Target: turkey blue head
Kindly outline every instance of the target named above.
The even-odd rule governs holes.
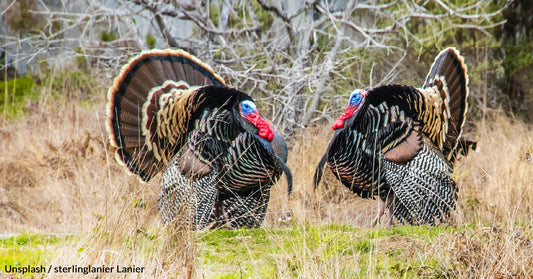
[[[259,129],[258,134],[261,137],[266,139],[270,141],[274,138],[274,131],[270,127],[270,126],[266,120],[264,120],[258,111],[256,106],[254,102],[250,100],[245,100],[240,102],[239,107],[241,116],[247,120]]]
[[[368,92],[363,89],[355,89],[350,95],[348,105],[345,111],[334,123],[332,127],[335,130],[344,127],[345,121],[356,114],[361,108],[365,102]]]

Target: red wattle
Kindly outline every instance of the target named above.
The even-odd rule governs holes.
[[[332,127],[333,130],[335,130],[339,128],[342,128],[344,125],[344,120],[339,118],[340,119],[337,119],[334,123]]]
[[[258,134],[259,136],[264,138],[270,141],[272,140],[274,136],[274,132],[270,127],[270,126],[267,121],[258,115],[254,114],[250,114],[249,118],[248,119],[259,129]]]
[[[274,136],[274,132],[269,128],[265,129],[263,129],[259,130],[258,135],[269,140],[270,141],[272,140]]]
[[[271,129],[269,129],[269,133],[267,137],[268,140],[271,141],[272,141],[273,137],[274,139],[274,135],[275,135],[273,130]]]
[[[351,106],[347,107],[345,111],[334,123],[332,127],[333,130],[344,127],[344,121],[352,116],[355,112],[357,108],[358,107],[349,107]]]

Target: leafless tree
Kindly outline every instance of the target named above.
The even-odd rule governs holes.
[[[224,76],[230,85],[251,94],[261,104],[273,123],[287,136],[296,128],[305,127],[323,119],[330,119],[330,113],[343,105],[348,88],[375,86],[393,81],[401,68],[408,49],[414,49],[414,53],[435,42],[453,29],[470,29],[489,35],[492,28],[504,23],[499,17],[507,2],[465,1],[463,6],[455,6],[456,1],[438,0],[399,1],[319,0],[204,0],[200,1],[190,0],[81,0],[63,1],[55,6],[44,0],[35,0],[38,4],[32,14],[46,17],[45,28],[19,38],[4,30],[1,35],[3,47],[14,50],[24,45],[32,51],[18,54],[17,59],[30,62],[54,56],[52,63],[70,61],[75,57],[86,57],[90,68],[105,66],[115,68],[134,53],[151,46],[147,38],[153,36],[157,47],[183,48],[209,62]],[[2,1],[2,17],[12,9],[14,1]]]

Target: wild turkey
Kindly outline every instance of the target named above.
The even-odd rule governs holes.
[[[282,172],[286,173],[290,195],[292,184],[290,171],[285,164],[287,157],[287,147],[283,137],[273,131],[267,121],[260,115],[252,98],[246,94],[225,86],[225,81],[208,66],[183,50],[152,50],[140,54],[125,65],[109,90],[107,108],[108,117],[107,124],[111,145],[116,148],[116,159],[142,180],[146,182],[162,171],[161,183],[162,191],[158,199],[160,212],[164,223],[177,222],[198,229],[217,223],[233,228],[260,226],[264,218],[270,195],[270,189],[280,177]]]
[[[426,224],[434,225],[436,220],[442,221],[450,215],[450,209],[455,209],[458,187],[450,175],[457,155],[466,155],[469,150],[476,148],[477,143],[461,138],[467,110],[468,83],[467,70],[462,57],[455,48],[447,48],[437,56],[422,88],[400,85],[386,85],[369,90],[357,89],[352,92],[345,113],[336,120],[333,126],[335,133],[324,156],[319,163],[315,173],[315,190],[321,179],[323,168],[326,162],[336,177],[354,193],[364,198],[373,198],[377,195],[385,202],[374,222],[379,221],[385,209],[389,209],[391,225],[395,216],[399,222],[413,225]]]

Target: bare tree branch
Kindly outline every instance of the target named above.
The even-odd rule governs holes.
[[[43,0],[36,0],[39,6],[31,14],[48,19],[46,25],[37,32],[20,37],[10,34],[0,34],[0,39],[8,54],[23,48],[33,50],[10,56],[11,63],[31,63],[43,59],[59,64],[72,63],[73,57],[86,57],[90,67],[102,67],[115,70],[122,61],[147,46],[147,35],[153,36],[159,47],[174,47],[186,49],[210,64],[233,86],[249,93],[267,107],[270,120],[288,136],[295,128],[304,127],[322,119],[332,120],[331,114],[339,112],[341,102],[337,96],[347,93],[351,87],[369,87],[392,82],[405,68],[405,58],[412,49],[421,49],[439,38],[444,38],[453,29],[471,29],[481,36],[488,36],[492,29],[506,22],[498,19],[509,3],[504,3],[499,7],[486,1],[480,1],[464,6],[448,0],[391,1],[387,2],[347,0],[343,1],[308,0],[297,5],[288,4],[290,0],[258,0],[254,3],[244,0],[197,1],[163,0],[74,0],[77,5],[52,6]],[[2,4],[2,15],[8,14],[17,1]]]
[[[344,35],[342,30],[338,28],[335,44],[328,54],[326,60],[324,61],[327,65],[320,82],[317,86],[310,105],[309,109],[306,111],[302,120],[302,124],[305,126],[309,124],[313,114],[318,110],[320,103],[320,98],[324,95],[325,84],[327,77],[334,67],[334,61],[336,60],[338,51],[342,43]],[[352,10],[356,1],[351,0],[347,5],[346,11],[344,14],[342,21],[346,22],[351,15]]]

